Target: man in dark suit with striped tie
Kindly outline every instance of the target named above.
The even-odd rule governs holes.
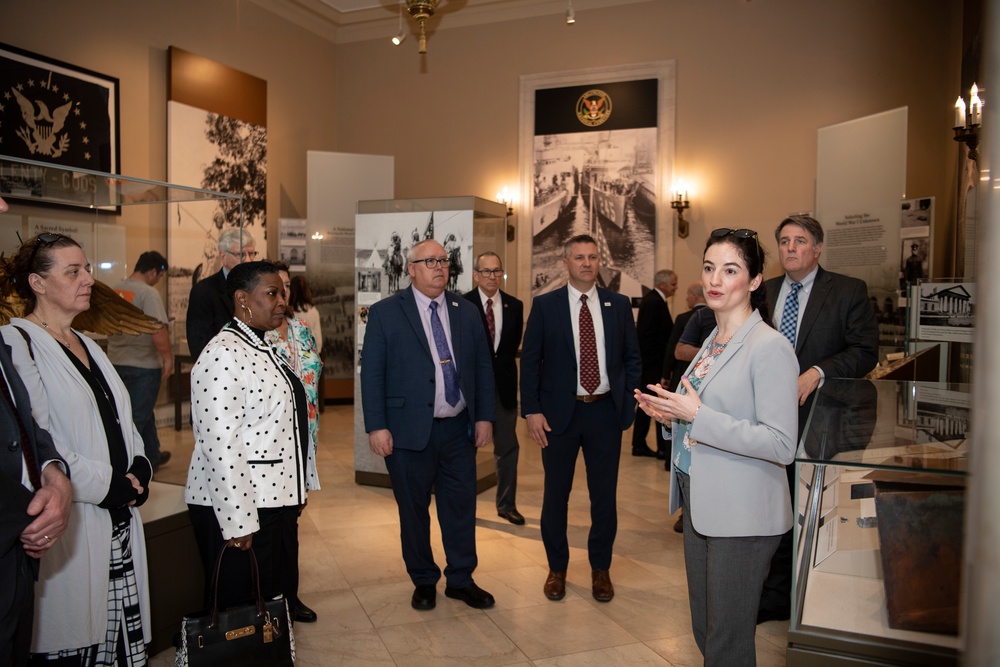
[[[809,215],[794,215],[782,220],[775,233],[784,274],[765,282],[774,325],[793,344],[800,366],[798,389],[800,438],[807,421],[811,395],[826,378],[860,378],[872,370],[878,362],[878,325],[864,281],[824,270],[819,264],[825,234],[820,223]],[[789,618],[792,571],[792,532],[788,531],[772,560],[770,574],[765,582],[757,623],[769,620],[785,620]],[[790,487],[794,480],[794,466],[787,466]]]

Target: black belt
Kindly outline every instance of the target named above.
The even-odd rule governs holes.
[[[602,400],[607,397],[610,396],[610,392],[605,392],[600,394],[584,395],[577,395],[575,400],[586,403],[591,403],[596,402]]]

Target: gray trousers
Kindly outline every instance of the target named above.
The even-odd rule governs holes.
[[[687,474],[678,473],[683,504],[684,549],[690,608],[694,638],[704,657],[704,667],[752,667],[756,665],[755,639],[756,619],[763,584],[772,559],[782,536],[708,537],[695,532],[689,503],[690,479]]]
[[[495,406],[496,412],[494,427],[494,456],[497,468],[497,478],[496,505],[498,513],[516,510],[517,469],[519,454],[519,443],[516,433],[516,427],[518,412],[516,407],[512,409],[505,408],[497,399]]]

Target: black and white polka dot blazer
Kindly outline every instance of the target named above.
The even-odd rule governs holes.
[[[199,356],[191,372],[191,401],[195,444],[184,498],[188,504],[214,507],[224,537],[228,539],[256,532],[259,528],[256,509],[302,505],[306,498],[303,439],[308,439],[308,433],[300,432],[293,387],[276,352],[244,324],[234,319],[213,338]]]

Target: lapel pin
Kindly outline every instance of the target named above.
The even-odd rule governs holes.
[[[611,302],[607,301],[602,304],[606,307],[610,307],[611,306]]]
[[[451,304],[454,307],[458,307],[458,303],[456,301],[452,301]]]

